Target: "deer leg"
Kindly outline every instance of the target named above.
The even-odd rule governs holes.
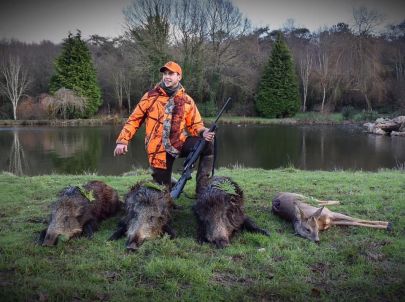
[[[343,220],[344,221],[352,221],[369,224],[376,224],[378,225],[383,224],[387,225],[389,223],[385,221],[377,221],[367,220],[356,218],[346,215],[339,213],[333,212],[332,215],[332,220],[335,221]]]
[[[316,200],[318,204],[318,205],[322,206],[331,205],[337,205],[341,203],[339,201],[329,200]]]
[[[368,224],[363,222],[351,221],[344,221],[340,220],[342,221],[335,221],[331,224],[336,225],[344,225],[357,226],[374,228],[387,229],[391,228],[390,227],[390,225],[388,222],[384,222],[384,224]]]

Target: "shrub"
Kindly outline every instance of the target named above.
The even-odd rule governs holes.
[[[341,109],[341,113],[344,119],[347,120],[352,119],[357,112],[357,110],[352,106],[345,106]]]

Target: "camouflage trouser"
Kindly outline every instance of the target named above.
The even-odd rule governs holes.
[[[208,177],[212,169],[213,159],[213,142],[207,142],[203,151],[200,156],[199,162],[199,166],[196,178],[198,184],[199,178],[203,175]],[[175,159],[172,155],[166,153],[166,163],[167,169],[153,168],[152,176],[155,181],[162,184],[172,187],[172,178],[171,180],[173,164]],[[194,147],[202,138],[196,137],[188,137],[185,142],[181,150],[179,157],[183,158],[188,156],[188,154],[192,151]]]

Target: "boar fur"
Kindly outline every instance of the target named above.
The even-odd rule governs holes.
[[[127,251],[134,251],[138,249],[145,240],[156,238],[166,232],[171,238],[175,237],[175,233],[170,226],[171,212],[174,206],[173,201],[167,188],[159,185],[151,181],[141,181],[133,186],[125,197],[125,215],[118,225],[117,229],[110,238],[109,240],[117,240],[125,235],[127,236],[126,247]]]
[[[121,206],[117,192],[111,187],[100,181],[90,181],[81,188],[77,186],[70,186],[63,189],[58,195],[58,200],[52,204],[51,209],[50,221],[47,228],[41,232],[38,243],[44,246],[49,246],[56,245],[60,236],[65,240],[84,234],[89,238],[93,237],[93,232],[96,231],[100,222],[116,214],[119,210]]]
[[[259,233],[269,236],[268,231],[260,228],[254,223],[252,219],[246,216],[244,212],[244,195],[242,190],[237,183],[227,177],[213,177],[208,184],[197,197],[197,200],[193,208],[194,213],[197,219],[198,228],[197,231],[197,239],[199,243],[208,242],[215,244],[217,248],[222,248],[229,245],[231,236],[237,231],[242,230]]]

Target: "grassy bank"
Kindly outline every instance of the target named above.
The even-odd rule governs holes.
[[[405,173],[400,171],[362,172],[308,172],[288,168],[280,170],[238,169],[221,169],[218,174],[233,177],[244,189],[246,196],[246,211],[258,224],[272,232],[270,237],[248,233],[236,234],[230,247],[219,250],[208,244],[200,245],[195,242],[196,225],[190,209],[193,201],[183,194],[178,203],[185,207],[174,212],[174,225],[179,237],[171,241],[168,237],[147,242],[135,253],[127,254],[124,249],[124,239],[114,242],[106,242],[119,218],[113,218],[103,223],[91,241],[84,238],[64,242],[53,248],[44,248],[34,244],[35,234],[46,226],[40,220],[49,214],[49,205],[63,186],[81,184],[91,179],[103,180],[117,189],[122,197],[134,182],[149,177],[146,172],[120,177],[98,176],[63,176],[55,175],[28,177],[17,177],[4,173],[0,177],[0,301],[146,301],[208,301],[252,301],[285,300],[304,301],[318,299],[325,301],[398,301],[404,298],[405,264]],[[388,220],[393,223],[393,231],[348,227],[335,227],[322,233],[320,246],[294,236],[292,226],[271,214],[271,200],[277,191],[293,191],[319,198],[340,200],[342,204],[331,208],[341,212],[367,219]],[[186,193],[192,196],[194,180],[186,185]]]
[[[272,124],[287,124],[291,125],[298,124],[337,124],[358,123],[362,123],[366,120],[359,119],[353,120],[345,120],[341,113],[326,114],[322,114],[315,112],[308,112],[306,113],[297,113],[294,117],[290,118],[271,119],[258,117],[228,116],[222,116],[220,122],[226,124],[259,124],[263,125]],[[90,119],[54,120],[0,120],[0,126],[43,126],[43,125],[64,127],[65,126],[99,126],[109,124],[115,124],[122,125],[128,119],[115,116],[101,116],[99,117]],[[209,124],[215,120],[215,117],[205,117],[203,120]]]
[[[0,120],[0,126],[4,126],[8,127],[13,126],[52,126],[59,127],[82,126],[93,126],[112,125],[117,124],[121,125],[127,120],[117,116],[101,116],[96,118],[86,119],[76,119],[64,120],[60,119],[40,120]]]

